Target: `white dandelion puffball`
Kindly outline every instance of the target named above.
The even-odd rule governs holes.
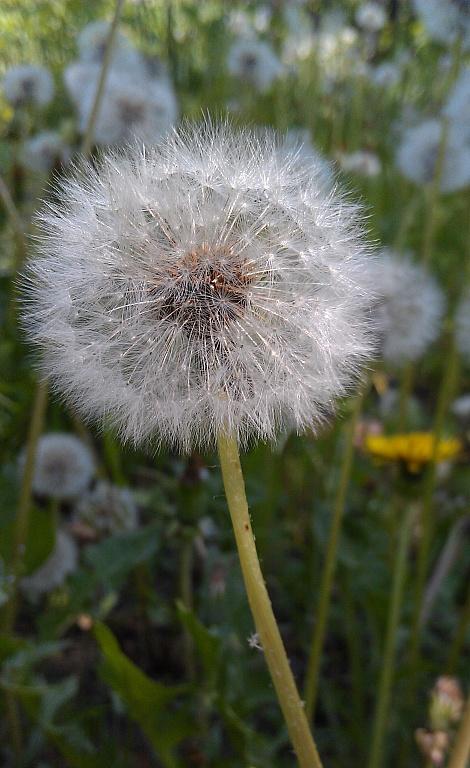
[[[414,9],[430,38],[435,41],[447,45],[452,44],[458,36],[462,34],[463,45],[466,50],[470,47],[470,5],[468,0],[413,0]]]
[[[432,181],[436,172],[442,137],[443,125],[438,119],[430,119],[404,130],[396,157],[396,163],[403,176],[416,184],[424,184]],[[465,143],[462,132],[450,125],[447,134],[442,172],[440,183],[440,191],[447,194],[463,188],[470,184],[470,146]]]
[[[283,71],[282,64],[269,44],[263,41],[250,38],[236,40],[229,51],[227,65],[229,73],[235,77],[246,81],[261,92],[267,91],[275,80],[280,77]]]
[[[101,65],[105,52],[110,29],[110,22],[103,20],[99,20],[89,24],[82,29],[77,39],[80,60],[84,63]],[[112,69],[128,70],[135,70],[137,74],[142,72],[144,67],[143,60],[139,53],[134,47],[124,32],[118,30],[114,39],[111,60]]]
[[[312,428],[331,411],[334,397],[343,394],[371,352],[369,311],[372,296],[366,279],[370,255],[362,240],[355,207],[325,191],[308,167],[304,170],[278,146],[271,132],[234,131],[229,125],[214,126],[207,122],[200,126],[184,126],[156,147],[106,155],[97,171],[90,166],[70,180],[62,180],[63,204],[42,213],[42,252],[30,262],[24,320],[32,338],[45,349],[44,369],[69,402],[86,417],[106,415],[124,438],[139,443],[152,436],[184,450],[213,443],[218,434],[229,429],[245,444],[251,438],[272,438],[280,427]]]
[[[76,436],[66,433],[49,433],[42,436],[38,443],[36,454],[33,481],[33,492],[40,496],[55,498],[61,501],[71,501],[87,490],[95,472],[95,466],[93,457],[88,447]],[[20,470],[24,467],[25,456],[24,451],[19,458]]]
[[[84,99],[89,98],[89,93],[95,94],[98,85],[101,69],[100,64],[88,63],[84,63],[80,61],[75,61],[65,68],[63,74],[64,83],[68,94],[75,107],[79,109]]]
[[[18,65],[7,70],[4,76],[3,83],[3,90],[5,98],[9,103],[15,107],[21,107],[29,105],[46,106],[52,99],[54,92],[54,85],[52,77],[48,70],[42,67],[33,65]]]
[[[95,143],[103,146],[127,143],[136,139],[153,144],[174,125],[178,117],[178,108],[174,92],[168,84],[158,81],[145,81],[139,84],[112,74],[109,79],[96,122],[94,134]],[[93,105],[95,96],[94,91],[90,90],[80,104],[80,131],[85,131]]]
[[[364,2],[357,10],[355,15],[356,23],[363,29],[370,32],[376,32],[381,30],[385,25],[387,20],[387,16],[384,8],[376,2]]]
[[[392,61],[384,62],[376,66],[369,69],[368,76],[373,85],[379,88],[394,88],[400,81],[402,72],[400,66],[396,63]]]
[[[467,290],[459,303],[456,314],[455,323],[455,331],[457,347],[460,353],[467,363],[470,362],[470,291]]]
[[[392,364],[399,365],[419,359],[439,334],[444,308],[443,293],[431,275],[420,265],[415,264],[407,257],[402,256],[389,249],[384,249],[371,266],[375,286],[379,296],[373,312],[381,342],[381,353],[384,360]]]
[[[454,400],[451,406],[451,411],[456,417],[465,421],[470,419],[470,393],[468,393],[460,396]]]
[[[350,153],[337,153],[338,164],[345,173],[354,173],[369,178],[377,177],[381,171],[381,162],[378,156],[373,152],[366,150],[360,150]]]
[[[84,523],[94,529],[97,533],[110,534],[133,530],[138,526],[138,508],[133,494],[130,489],[116,486],[104,480],[98,482],[88,494],[82,496],[76,505],[74,511],[74,515],[77,521]]]
[[[20,580],[20,588],[30,599],[34,601],[62,585],[68,576],[76,570],[78,562],[78,548],[73,538],[65,530],[58,530],[54,547],[52,552],[43,564],[32,574]]]
[[[71,157],[71,149],[64,141],[58,132],[51,131],[43,131],[25,142],[21,155],[24,166],[33,171],[37,172],[46,173],[56,166],[61,164],[65,164]]]
[[[465,66],[452,89],[444,109],[444,113],[454,126],[460,126],[466,133],[467,141],[470,141],[470,66]]]

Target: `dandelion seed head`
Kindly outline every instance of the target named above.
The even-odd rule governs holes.
[[[467,421],[470,417],[470,393],[467,393],[460,396],[454,400],[451,406],[451,410],[454,415],[458,418]]]
[[[76,570],[78,562],[78,548],[72,537],[64,530],[58,529],[54,547],[51,553],[44,563],[34,572],[30,575],[21,579],[20,587],[23,592],[30,600],[35,601],[63,584],[68,575]]]
[[[421,21],[427,33],[431,39],[442,44],[450,45],[456,40],[457,36],[462,35],[464,49],[468,50],[470,46],[470,5],[467,0],[413,0],[414,10]]]
[[[95,471],[94,461],[91,453],[87,446],[78,438],[71,434],[63,433],[49,433],[42,436],[38,443],[36,454],[33,481],[33,491],[38,495],[57,499],[63,501],[69,501],[75,499],[88,488]],[[23,470],[25,459],[24,451],[19,458],[20,469]]]
[[[385,248],[371,267],[379,297],[373,311],[381,341],[381,352],[384,360],[395,365],[400,365],[420,358],[439,333],[444,307],[443,293],[433,278],[421,265],[413,264],[412,260]]]
[[[159,81],[150,81],[146,79],[136,82],[111,74],[101,105],[96,123],[94,137],[97,145],[106,145],[123,144],[136,139],[154,144],[177,121],[178,109],[174,93],[170,85]],[[94,100],[94,90],[89,90],[80,105],[80,130],[85,131]]]
[[[77,39],[80,62],[87,64],[101,65],[105,52],[111,24],[105,20],[99,20],[89,24],[82,29]],[[114,40],[111,61],[112,69],[143,71],[143,62],[142,58],[124,32],[118,30]]]
[[[42,67],[33,65],[20,65],[9,68],[6,72],[3,79],[3,90],[6,100],[15,107],[21,107],[29,105],[46,106],[52,99],[54,92],[54,83],[50,72],[46,69]]]
[[[466,290],[458,306],[455,319],[455,333],[457,346],[461,355],[467,363],[470,361],[470,291]]]
[[[355,16],[356,22],[361,28],[370,32],[378,32],[386,25],[387,18],[385,9],[378,2],[366,2],[361,4],[356,12]]]
[[[339,165],[344,172],[349,173],[354,173],[369,178],[377,177],[381,171],[381,162],[379,157],[375,153],[368,150],[360,150],[350,153],[338,153],[337,158]]]
[[[281,151],[273,135],[205,123],[201,126],[185,126],[154,147],[106,155],[97,170],[89,166],[62,183],[63,203],[42,212],[42,252],[29,263],[24,321],[33,340],[44,349],[44,368],[72,406],[86,417],[108,416],[123,438],[139,443],[151,438],[172,444],[183,450],[210,445],[221,432],[229,429],[244,444],[253,439],[272,439],[280,428],[313,429],[331,412],[334,398],[345,393],[373,348],[369,311],[373,293],[367,282],[369,249],[364,245],[356,207],[325,189],[308,167],[302,170],[294,155]]]
[[[22,152],[22,161],[25,166],[32,171],[46,173],[59,164],[64,164],[70,159],[71,153],[71,149],[64,141],[58,132],[51,131],[43,131],[25,142]]]
[[[459,127],[465,132],[467,141],[470,141],[470,66],[463,67],[463,69],[452,89],[444,109],[444,113],[454,126]]]
[[[439,158],[443,126],[442,121],[435,119],[429,119],[407,129],[403,132],[402,139],[397,152],[396,160],[398,168],[405,177],[416,184],[423,184],[431,182],[435,175]],[[470,185],[470,146],[465,144],[461,131],[450,126],[446,137],[445,152],[440,184],[440,188],[443,193],[450,193]]]
[[[399,65],[392,61],[385,61],[372,68],[369,69],[369,78],[374,85],[380,88],[392,88],[400,82],[401,76],[401,69]]]
[[[134,495],[130,489],[114,485],[107,481],[102,480],[97,482],[92,490],[80,498],[74,509],[74,515],[77,520],[93,528],[97,533],[110,534],[134,530],[138,525],[138,510]]]
[[[247,37],[235,41],[229,51],[227,64],[230,74],[249,83],[261,92],[268,90],[272,84],[282,73],[283,69],[282,64],[269,44],[263,41]]]

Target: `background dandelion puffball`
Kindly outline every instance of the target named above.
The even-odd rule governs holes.
[[[184,450],[212,444],[221,430],[231,430],[243,444],[254,438],[272,438],[280,428],[312,429],[331,411],[334,397],[343,394],[372,350],[369,307],[372,300],[368,277],[369,252],[362,242],[355,208],[327,190],[315,163],[300,164],[296,155],[281,151],[274,135],[209,124],[182,127],[151,149],[137,148],[104,156],[98,169],[89,165],[61,182],[61,202],[47,207],[41,215],[42,234],[40,253],[29,262],[23,317],[31,338],[43,348],[43,369],[57,389],[86,418],[108,418],[123,438],[138,443],[154,437]]]

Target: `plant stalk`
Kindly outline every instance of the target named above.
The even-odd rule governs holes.
[[[307,669],[305,692],[305,708],[308,721],[311,722],[314,718],[318,689],[322,652],[324,644],[334,578],[339,540],[348,489],[350,480],[354,454],[354,434],[362,408],[365,390],[356,396],[352,413],[346,425],[345,436],[337,493],[334,501],[332,521],[321,580],[315,625]]]
[[[111,60],[124,0],[116,0],[115,10],[107,39],[98,82],[93,103],[84,134],[81,149],[82,154],[86,157],[90,155],[93,144],[96,123],[98,118],[105,87],[106,81],[111,64]]]
[[[18,509],[15,521],[15,527],[10,565],[10,569],[13,580],[11,596],[4,610],[2,630],[7,633],[11,631],[14,626],[17,606],[17,589],[30,521],[32,490],[36,449],[41,432],[47,405],[47,383],[43,381],[38,384],[34,403],[29,432]]]
[[[371,743],[371,750],[368,764],[368,768],[380,768],[385,764],[384,757],[384,743],[389,711],[398,632],[405,584],[408,548],[410,539],[413,517],[413,510],[408,510],[401,526],[393,574],[393,579],[382,665],[378,689],[378,694],[375,712]]]
[[[301,768],[323,768],[309,727],[303,705],[299,695],[279,632],[261,570],[254,539],[246,496],[244,482],[236,439],[230,435],[221,435],[218,439],[218,448],[226,497],[232,521],[243,576],[248,599],[258,635],[262,646],[268,667],[284,717],[289,735]]]

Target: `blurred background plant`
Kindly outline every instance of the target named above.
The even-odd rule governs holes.
[[[315,0],[241,3],[133,0],[123,3],[93,131],[92,152],[136,139],[152,143],[183,117],[229,114],[235,123],[277,128],[301,159],[315,157],[328,184],[341,187],[367,211],[370,244],[381,246],[374,267],[381,349],[360,394],[347,399],[319,437],[282,435],[274,452],[263,444],[244,454],[243,461],[257,545],[294,674],[306,687],[306,702],[325,767],[466,766],[458,734],[469,671],[470,592],[468,433],[470,426],[470,250],[470,8],[460,0],[364,2]],[[294,762],[254,631],[239,571],[215,456],[195,454],[186,459],[162,450],[154,457],[118,446],[111,432],[92,433],[73,414],[37,386],[30,355],[18,323],[16,278],[35,235],[34,214],[43,199],[54,201],[51,179],[67,174],[69,162],[86,143],[115,6],[112,2],[4,0],[0,12],[0,374],[1,493],[0,598],[4,615],[0,640],[2,708],[1,745],[4,766],[188,766],[280,768]]]

